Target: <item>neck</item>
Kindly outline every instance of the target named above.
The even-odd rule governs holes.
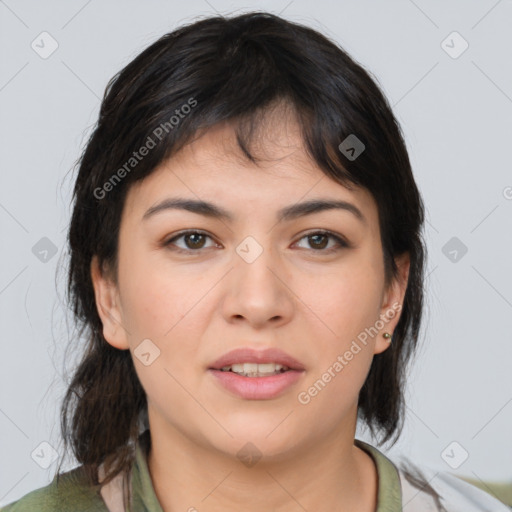
[[[158,450],[149,449],[148,466],[155,491],[164,512],[196,509],[211,512],[222,512],[242,509],[248,512],[259,512],[263,509],[281,512],[295,512],[300,509],[321,512],[341,512],[357,510],[361,512],[372,512],[376,510],[378,484],[377,471],[372,458],[365,452],[354,445],[354,431],[348,436],[337,431],[308,447],[295,447],[285,455],[261,458],[252,465],[244,458],[245,463],[231,455],[193,441],[167,425],[151,425],[151,447],[158,446]]]

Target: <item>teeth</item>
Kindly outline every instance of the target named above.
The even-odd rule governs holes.
[[[250,377],[256,377],[267,376],[282,373],[282,371],[286,371],[290,369],[286,366],[274,363],[266,363],[262,364],[252,363],[242,363],[223,367],[221,370],[224,371],[231,371],[240,375]]]

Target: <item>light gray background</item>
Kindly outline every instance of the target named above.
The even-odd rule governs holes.
[[[481,479],[512,479],[512,376],[510,371],[512,356],[512,176],[510,158],[512,135],[512,1],[376,1],[280,0],[256,2],[231,2],[223,0],[154,1],[26,1],[0,0],[0,66],[1,152],[0,220],[3,258],[0,273],[0,298],[2,337],[0,416],[0,504],[5,504],[50,481],[56,462],[43,469],[51,460],[51,447],[60,450],[58,408],[64,390],[63,351],[69,337],[65,314],[63,270],[56,279],[57,267],[65,262],[65,240],[74,164],[96,119],[105,86],[109,78],[158,37],[201,14],[266,9],[314,27],[339,42],[358,61],[374,74],[390,101],[404,131],[415,175],[427,207],[428,297],[421,349],[409,380],[406,428],[400,442],[387,453],[392,457],[402,454],[441,471],[453,471],[440,454],[457,461],[466,450],[470,457],[453,472]],[[30,47],[44,30],[50,33],[60,46],[45,60]],[[442,41],[456,30],[470,46],[455,59],[442,48]],[[43,236],[49,238],[59,251],[44,263],[31,250]],[[467,247],[467,254],[445,255],[442,250],[453,236]],[[462,48],[460,40],[447,39],[452,53]],[[458,445],[443,452],[455,440]]]

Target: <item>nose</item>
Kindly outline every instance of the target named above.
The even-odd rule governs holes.
[[[283,325],[289,322],[293,316],[295,299],[291,286],[291,275],[282,262],[271,249],[249,243],[238,247],[237,252],[234,256],[234,267],[225,283],[226,288],[223,306],[223,314],[227,322],[246,322],[256,329],[260,329],[270,324],[274,327]]]

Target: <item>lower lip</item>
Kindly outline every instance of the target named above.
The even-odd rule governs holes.
[[[263,377],[245,377],[229,371],[224,371],[209,369],[208,371],[219,381],[221,385],[234,394],[244,399],[257,400],[276,398],[299,380],[304,372],[303,371],[291,370],[275,375]]]

